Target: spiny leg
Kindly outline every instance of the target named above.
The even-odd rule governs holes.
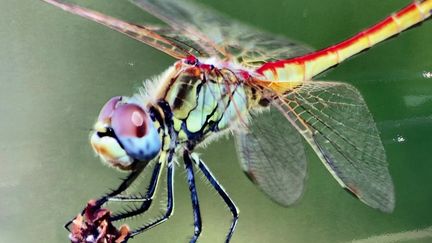
[[[187,178],[191,195],[191,199],[192,203],[194,218],[194,235],[190,241],[190,243],[195,243],[197,240],[201,232],[202,228],[201,216],[200,211],[197,192],[196,189],[194,175],[191,157],[189,151],[185,150],[183,156],[186,169],[187,173]]]
[[[109,198],[116,196],[126,190],[138,177],[141,173],[145,167],[146,166],[143,166],[135,170],[128,175],[117,188],[113,190],[109,193],[97,200],[97,206],[101,206],[109,200]]]
[[[109,197],[109,201],[132,202],[142,202],[141,206],[135,210],[126,212],[112,216],[110,221],[117,221],[143,213],[149,209],[152,203],[159,180],[160,176],[161,167],[162,163],[158,162],[154,167],[151,179],[145,195],[138,197],[134,196],[130,197],[124,197],[118,196],[110,198]]]
[[[174,204],[174,193],[173,189],[174,185],[174,164],[172,161],[173,152],[172,152],[168,155],[167,170],[167,205],[165,214],[160,218],[157,219],[152,222],[142,226],[132,231],[129,236],[128,239],[132,238],[137,235],[162,223],[168,220],[171,215],[173,214]],[[165,164],[164,162],[163,165]]]
[[[97,200],[94,207],[98,208],[108,201],[109,199],[110,198],[115,196],[119,194],[128,188],[137,178],[144,168],[144,166],[143,166],[131,172],[127,177],[123,179],[122,183],[115,189],[110,192]],[[70,219],[64,226],[70,232],[69,227],[71,223],[72,223],[74,219]],[[85,211],[85,209],[83,209],[81,213],[81,215],[83,215]]]
[[[239,210],[233,201],[222,186],[217,180],[202,160],[195,154],[191,154],[191,157],[194,162],[209,181],[213,187],[218,193],[222,198],[229,208],[232,214],[233,218],[230,228],[225,241],[227,243],[229,242],[232,236],[238,221],[239,214]]]

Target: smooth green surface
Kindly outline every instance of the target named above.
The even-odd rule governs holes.
[[[67,242],[67,234],[62,225],[71,217],[80,211],[88,199],[97,197],[116,185],[121,174],[102,165],[93,154],[88,144],[88,133],[101,107],[106,100],[115,95],[131,95],[142,81],[160,73],[175,60],[164,54],[110,30],[66,13],[36,0],[0,0],[0,242]],[[432,144],[432,78],[422,77],[423,72],[432,72],[432,22],[429,21],[344,63],[321,77],[325,80],[336,80],[349,82],[359,88],[377,122],[387,153],[396,190],[396,208],[394,214],[385,214],[369,208],[342,190],[309,149],[309,179],[303,199],[294,207],[284,209],[267,199],[243,174],[238,165],[232,140],[220,139],[201,152],[204,159],[241,209],[241,218],[232,242],[344,242],[379,235],[426,228],[432,225],[432,159],[430,155]],[[409,1],[342,0],[272,1],[217,1],[205,0],[207,4],[233,17],[263,29],[321,48],[346,38],[381,19],[390,13],[406,5]],[[193,231],[191,207],[183,166],[178,166],[176,178],[176,202],[175,215],[166,223],[148,232],[131,242],[187,242]],[[201,179],[198,186],[203,217],[204,230],[199,242],[223,242],[230,220],[230,214],[216,194]],[[81,0],[76,2],[137,23],[152,19],[126,1]],[[414,239],[423,235],[419,232],[410,242],[432,242],[431,233],[422,232],[430,238]],[[145,217],[137,220],[147,221]]]

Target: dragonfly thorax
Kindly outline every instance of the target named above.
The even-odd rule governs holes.
[[[163,80],[159,80],[160,84],[159,94],[158,98],[167,102],[171,109],[174,129],[178,135],[177,138],[180,143],[185,142],[191,142],[195,144],[200,142],[211,135],[237,125],[241,122],[247,122],[247,118],[249,103],[249,98],[248,93],[250,88],[244,84],[244,79],[234,71],[228,68],[222,68],[217,64],[211,64],[201,63],[197,62],[191,63],[177,62],[169,75],[165,76]]]

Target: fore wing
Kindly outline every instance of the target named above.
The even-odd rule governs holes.
[[[304,54],[311,49],[281,37],[275,37],[224,17],[209,9],[198,4],[187,1],[162,0],[158,1],[148,0],[131,0],[135,4],[168,24],[168,26],[161,26],[134,24],[88,9],[72,4],[65,3],[59,0],[43,0],[43,1],[76,15],[83,17],[106,26],[157,49],[177,59],[183,59],[190,55],[198,57],[218,57],[239,62],[249,68],[258,68],[267,62],[294,57]]]
[[[43,0],[43,1],[60,8],[66,11],[98,23],[124,34],[159,50],[175,58],[180,59],[186,58],[186,57],[191,55],[198,56],[204,56],[206,55],[200,47],[191,45],[191,41],[183,36],[182,33],[170,28],[164,27],[140,25],[131,23],[103,14],[99,12],[57,0]]]
[[[186,0],[182,1],[172,0],[130,0],[135,4],[146,11],[160,19],[176,30],[180,31],[204,50],[211,55],[238,61],[245,66],[251,68],[256,68],[267,62],[287,58],[298,56],[310,51],[311,49],[295,42],[282,37],[278,37],[255,29],[249,26],[239,23],[197,3]]]
[[[271,110],[262,113],[252,114],[252,119],[247,131],[241,131],[237,132],[235,137],[237,151],[240,158],[241,167],[249,178],[253,182],[272,199],[283,206],[287,206],[292,204],[302,195],[307,168],[306,157],[303,142],[301,137],[295,129],[283,116],[277,109],[271,107]]]
[[[386,212],[391,212],[394,208],[395,201],[393,184],[389,172],[384,148],[374,121],[362,97],[355,87],[347,84],[334,82],[315,82],[308,82],[281,96],[275,101],[275,105],[303,136],[312,147],[326,167],[340,184],[355,195],[362,201],[368,205]]]

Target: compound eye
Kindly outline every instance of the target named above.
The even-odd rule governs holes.
[[[150,121],[148,121],[146,112],[140,107],[134,104],[125,104],[116,108],[113,113],[111,119],[111,126],[117,136],[122,137],[133,137],[140,138],[146,135],[147,131],[148,124],[146,123]]]
[[[104,122],[110,119],[114,111],[116,106],[122,99],[122,97],[121,96],[117,96],[112,98],[102,107],[98,117],[98,121]]]

